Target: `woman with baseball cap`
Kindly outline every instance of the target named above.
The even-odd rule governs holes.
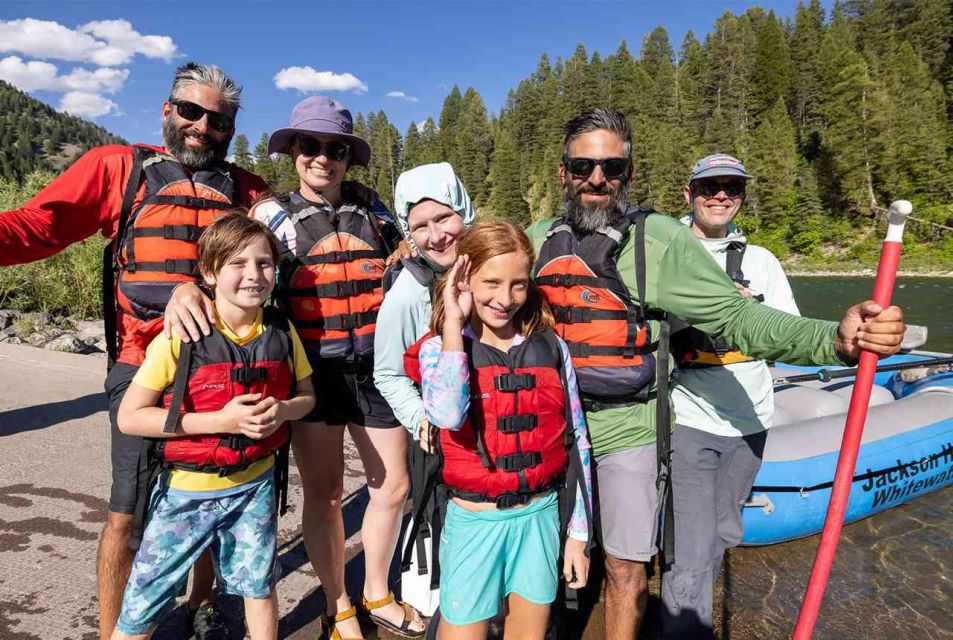
[[[279,289],[284,305],[303,342],[313,368],[317,401],[315,410],[292,428],[292,445],[304,488],[303,537],[310,558],[327,598],[326,627],[330,638],[361,638],[360,628],[344,585],[345,536],[341,506],[344,468],[344,432],[347,427],[364,464],[370,498],[361,530],[365,559],[365,580],[360,602],[375,623],[404,638],[421,637],[426,630],[417,610],[394,599],[387,582],[409,483],[406,463],[407,447],[405,434],[373,382],[374,335],[383,294],[382,281],[386,260],[400,236],[373,190],[344,179],[350,165],[368,166],[371,152],[369,145],[353,132],[352,114],[340,103],[328,97],[314,96],[301,101],[292,111],[289,126],[275,131],[269,139],[268,153],[289,153],[299,177],[298,189],[259,201],[250,214],[270,226],[285,247],[279,266]]]

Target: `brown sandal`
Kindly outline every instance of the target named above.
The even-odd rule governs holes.
[[[424,617],[411,605],[395,599],[393,592],[389,592],[385,598],[375,601],[368,601],[362,594],[361,601],[361,606],[367,613],[371,621],[388,632],[404,638],[410,639],[423,638],[427,632],[426,625],[419,631],[410,628],[415,612],[422,621]],[[403,608],[404,616],[402,623],[398,626],[383,618],[372,613],[376,609],[386,606],[394,601]]]
[[[363,640],[360,638],[344,638],[337,629],[337,623],[353,618],[357,615],[357,606],[351,606],[350,608],[342,612],[337,613],[332,617],[325,612],[324,615],[324,632],[323,636],[330,640]]]

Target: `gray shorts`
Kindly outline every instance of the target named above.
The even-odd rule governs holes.
[[[594,474],[597,530],[604,553],[615,558],[649,563],[657,552],[658,515],[659,497],[656,486],[657,466],[656,444],[654,443],[616,452],[595,456]]]

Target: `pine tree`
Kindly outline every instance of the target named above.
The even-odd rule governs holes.
[[[820,134],[822,123],[819,109],[822,91],[821,80],[821,61],[820,50],[824,32],[824,11],[819,0],[811,0],[807,6],[799,2],[795,18],[790,48],[794,72],[793,101],[792,109],[801,151],[809,158],[815,157],[820,141]]]
[[[479,94],[471,86],[464,95],[455,138],[457,162],[453,166],[467,189],[469,194],[475,203],[482,204],[488,192],[486,181],[489,169],[489,160],[492,149],[492,141],[484,103]]]
[[[577,46],[573,55],[566,63],[563,84],[565,103],[572,115],[600,106],[598,79],[590,70],[587,53],[585,48],[580,42]]]
[[[881,139],[883,152],[879,162],[879,175],[883,183],[881,189],[890,199],[915,193],[928,199],[942,195],[947,167],[945,137],[940,134],[945,126],[942,88],[930,75],[928,65],[919,59],[910,43],[903,42],[886,70],[884,86],[884,125]]]
[[[773,236],[778,239],[787,236],[788,216],[795,200],[795,186],[798,158],[795,142],[794,126],[790,119],[783,98],[779,97],[774,106],[763,115],[762,121],[754,133],[747,165],[756,179],[748,186],[749,196],[746,209],[754,224],[744,222],[750,230],[766,232],[781,231]],[[768,248],[776,249],[776,245]]]
[[[448,162],[455,167],[459,164],[458,151],[459,147],[456,142],[457,126],[463,106],[463,100],[459,87],[455,84],[450,93],[444,101],[439,121],[439,128],[436,138],[436,143],[441,159]]]
[[[268,153],[268,144],[269,136],[267,133],[263,133],[258,144],[254,151],[254,162],[255,172],[273,188],[277,188],[278,179],[277,164]]]
[[[418,158],[420,150],[419,147],[421,135],[416,123],[412,120],[403,138],[403,150],[401,160],[401,171],[406,171],[420,165]]]
[[[792,249],[796,252],[804,254],[813,254],[825,240],[824,214],[816,180],[813,169],[804,160],[799,160],[795,190],[795,201],[789,217],[790,223],[789,242]]]
[[[953,5],[947,0],[907,0],[893,3],[898,39],[909,42],[917,56],[928,65],[931,75],[938,79],[947,55],[950,51],[953,31]]]
[[[241,168],[248,170],[253,170],[254,164],[249,148],[249,140],[245,134],[240,134],[235,137],[233,153],[234,159],[234,163]]]
[[[530,211],[522,195],[519,176],[520,170],[520,157],[514,135],[509,131],[508,122],[501,120],[494,142],[488,178],[490,189],[488,208],[495,215],[506,218],[525,226],[530,222]]]
[[[646,36],[643,42],[640,54],[640,66],[651,80],[649,100],[647,111],[649,118],[655,123],[673,123],[676,117],[676,91],[674,52],[666,30],[662,27],[658,26]]]
[[[702,46],[692,32],[688,30],[682,42],[676,73],[676,95],[678,118],[678,126],[697,144],[703,138],[705,121],[707,117],[704,78],[706,63]]]
[[[763,21],[758,31],[751,81],[751,109],[755,122],[759,122],[761,114],[774,106],[779,98],[789,102],[792,91],[791,83],[794,66],[783,29],[772,10]]]

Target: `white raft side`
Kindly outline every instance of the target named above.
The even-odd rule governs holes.
[[[862,440],[862,445],[896,435],[916,430],[953,417],[953,387],[928,387],[899,400],[871,407],[868,412]],[[838,451],[841,445],[846,416],[845,412],[838,413],[775,426],[769,429],[763,457],[763,463],[793,461]],[[810,389],[800,389],[797,385],[775,392],[776,399],[783,394],[792,394],[803,399],[805,406],[810,410],[818,393],[833,395],[835,393]],[[844,399],[837,396],[840,403]]]

